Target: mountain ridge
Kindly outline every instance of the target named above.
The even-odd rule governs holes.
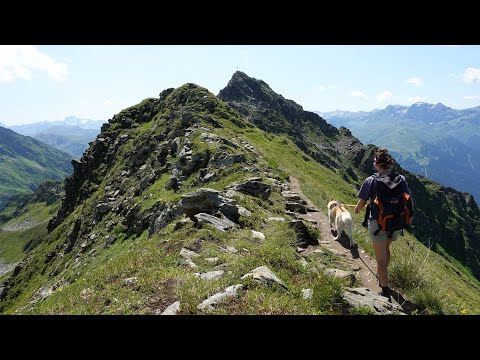
[[[387,147],[395,156],[402,166],[413,172],[430,177],[446,186],[457,188],[463,191],[472,193],[476,199],[480,198],[480,192],[475,181],[480,175],[480,143],[480,107],[458,110],[450,108],[442,104],[417,103],[409,107],[399,106],[388,106],[383,110],[361,113],[323,113],[328,122],[336,126],[346,126],[365,143],[375,143],[383,147]]]
[[[25,124],[4,126],[20,134],[30,136],[37,133],[54,126],[77,126],[83,129],[100,129],[105,122],[104,120],[97,120],[82,118],[71,115],[72,116],[68,116],[63,120],[39,121]]]
[[[9,129],[0,127],[0,208],[3,207],[5,201],[10,197],[16,194],[30,192],[34,190],[43,181],[47,179],[60,180],[70,173],[71,169],[70,159],[72,158],[67,154],[58,150],[31,137],[20,135]]]
[[[93,141],[100,131],[101,126],[105,123],[103,120],[98,120],[84,119],[73,116],[70,116],[60,121],[47,121],[18,125],[13,125],[8,128],[23,135],[33,137],[58,149],[69,154],[73,157],[77,159],[81,157],[84,151],[88,148],[88,144]]]

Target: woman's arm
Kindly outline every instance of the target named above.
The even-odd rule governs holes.
[[[366,204],[367,200],[362,199],[360,198],[357,203],[357,204],[354,209],[355,214],[356,213],[359,213],[363,208]]]

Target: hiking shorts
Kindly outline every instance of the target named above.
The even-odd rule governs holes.
[[[373,242],[379,242],[386,241],[387,239],[387,232],[381,230],[375,237],[374,232],[378,229],[378,225],[377,221],[373,220],[369,220],[368,228],[370,237]],[[392,240],[394,241],[398,239],[398,237],[402,230],[398,230],[393,232],[392,236]]]

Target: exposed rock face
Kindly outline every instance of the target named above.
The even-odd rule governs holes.
[[[240,216],[239,209],[235,200],[222,196],[220,192],[213,189],[203,188],[182,196],[180,207],[183,212],[193,220],[193,216],[201,212],[213,215],[220,212],[232,221],[237,222]]]
[[[227,218],[223,218],[223,219],[204,213],[200,213],[193,216],[201,227],[204,224],[209,224],[221,231],[224,232],[230,229],[235,227],[235,223],[231,221]]]
[[[71,227],[67,235],[67,238],[64,244],[64,251],[67,253],[71,251],[76,242],[77,241],[81,225],[81,219],[76,219],[74,223]]]
[[[237,105],[237,108],[247,116],[258,126],[272,132],[284,132],[293,133],[295,125],[301,125],[304,118],[305,120],[305,113],[302,107],[291,100],[286,99],[282,96],[274,92],[265,82],[249,77],[244,72],[237,71],[224,89],[220,91],[218,97],[223,100],[232,104]],[[308,117],[319,121],[322,131],[329,135],[334,135],[337,129],[329,124],[319,116],[313,117],[314,113],[309,113]],[[278,114],[284,115],[282,117],[288,120],[276,125],[266,120]],[[252,116],[252,112],[248,111],[248,107],[258,109],[259,117]],[[286,124],[286,128],[280,126]],[[240,104],[245,106],[238,106]]]
[[[237,191],[257,197],[264,199],[268,199],[271,193],[271,185],[267,184],[261,182],[261,177],[254,177],[256,178],[247,179],[247,181],[234,187],[233,190]]]
[[[176,301],[165,309],[164,312],[161,313],[161,315],[177,315],[178,311],[179,312],[181,308],[180,304],[181,305],[180,301]]]
[[[244,72],[236,71],[226,87],[219,92],[218,97],[228,103],[254,124],[267,132],[289,134],[296,145],[323,165],[333,169],[347,169],[342,163],[352,163],[355,167],[359,166],[368,148],[362,145],[350,132],[340,130],[329,124],[317,114],[308,111],[304,111],[302,107],[291,100],[286,99],[272,90],[265,82],[249,77]],[[313,134],[308,136],[304,134]]]
[[[302,220],[291,220],[290,224],[295,230],[296,235],[297,239],[297,246],[301,248],[305,248],[309,245],[318,245],[318,240],[315,236],[311,234],[307,226]]]
[[[226,301],[228,298],[237,296],[237,293],[244,288],[243,284],[237,284],[228,287],[223,291],[215,294],[210,297],[197,306],[197,309],[202,312],[207,312],[215,309],[216,306],[221,303]]]
[[[343,293],[343,297],[348,304],[353,307],[366,307],[370,309],[373,313],[380,314],[404,314],[403,309],[399,305],[395,303],[389,302],[387,298],[381,295],[375,293],[371,291],[367,288],[347,288]]]
[[[157,232],[168,224],[175,219],[179,217],[182,213],[181,209],[177,205],[173,205],[169,203],[165,203],[160,205],[156,210],[153,216],[152,215],[153,220],[150,224],[149,233],[152,234]],[[144,221],[142,218],[142,230],[148,223],[148,221]]]
[[[240,278],[244,279],[250,277],[257,281],[266,285],[271,285],[274,283],[279,285],[286,290],[288,290],[288,288],[283,281],[278,278],[267,266],[261,266],[254,269]]]

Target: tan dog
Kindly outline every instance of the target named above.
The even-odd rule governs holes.
[[[339,202],[332,199],[327,205],[328,209],[328,213],[330,228],[335,230],[336,234],[335,241],[339,240],[344,231],[350,241],[350,249],[354,246],[352,231],[352,218],[350,212]]]

